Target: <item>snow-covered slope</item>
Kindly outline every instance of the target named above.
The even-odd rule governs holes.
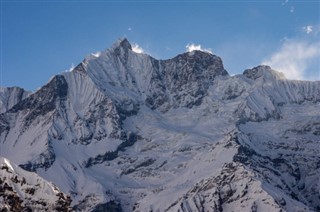
[[[24,90],[24,89],[17,87],[0,87],[0,113],[6,112],[9,109],[19,102],[25,98],[30,95],[30,92]]]
[[[71,201],[70,197],[61,192],[60,190],[51,183],[38,176],[37,174],[30,172],[24,170],[12,163],[6,158],[0,157],[0,207],[1,211],[46,211],[44,210],[52,211],[71,211],[70,205]]]
[[[130,99],[134,101],[142,101],[149,107],[153,109],[158,108],[163,111],[167,110],[172,107],[186,106],[191,107],[196,104],[200,104],[203,97],[216,76],[221,75],[229,75],[224,69],[220,58],[214,55],[200,51],[196,51],[179,55],[172,59],[166,60],[157,60],[145,54],[138,54],[132,51],[130,43],[125,39],[117,42],[113,47],[102,52],[99,57],[87,57],[86,60],[75,69],[87,73],[96,85],[98,89],[108,96],[119,101],[126,101]]]
[[[77,211],[223,211],[310,211],[319,209],[319,183],[319,153],[320,82],[296,81],[286,80],[283,75],[267,66],[260,66],[246,70],[243,74],[230,77],[224,68],[220,58],[209,53],[198,51],[182,54],[168,60],[156,60],[148,55],[135,53],[126,39],[120,39],[110,48],[97,55],[91,55],[71,71],[53,77],[48,84],[4,110],[0,117],[0,151],[2,155],[27,170],[35,172],[45,179],[52,182],[63,192],[71,196],[73,209]]]

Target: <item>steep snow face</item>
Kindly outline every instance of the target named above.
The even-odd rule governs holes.
[[[70,205],[71,201],[70,197],[61,192],[60,190],[51,183],[38,176],[37,174],[25,171],[9,161],[9,160],[0,156],[0,207],[1,211],[46,211],[44,210],[53,211],[71,211]]]
[[[259,121],[266,120],[270,118],[278,119],[281,118],[281,106],[288,104],[300,104],[304,102],[312,102],[316,105],[320,100],[320,82],[298,81],[288,80],[283,77],[282,74],[273,70],[267,66],[260,66],[246,70],[243,75],[238,75],[233,77],[225,78],[219,77],[214,83],[215,86],[209,89],[211,96],[216,99],[227,100],[230,102],[238,102],[240,103],[234,112],[239,118],[238,122],[245,122],[249,120],[254,121]]]
[[[112,48],[106,50],[98,57],[91,57],[86,59],[81,65],[81,69],[86,71],[90,77],[100,89],[107,95],[119,101],[128,101],[128,99],[135,101],[141,101],[146,103],[146,105],[153,109],[159,108],[160,110],[165,111],[172,107],[186,106],[189,107],[200,104],[202,99],[205,95],[209,86],[212,85],[213,80],[216,76],[229,74],[224,70],[222,62],[220,58],[209,53],[198,51],[183,54],[169,60],[157,60],[145,54],[138,54],[132,51],[130,43],[126,39],[118,41]]]
[[[243,165],[236,163],[225,163],[216,175],[207,179],[204,179],[199,182],[169,207],[168,207],[167,211],[205,211],[209,210],[214,211],[236,211],[240,210],[247,211],[280,211],[281,207],[276,203],[275,199],[264,190],[263,186],[259,180],[257,180],[255,175],[252,171],[244,169]]]
[[[0,87],[0,113],[4,113],[16,104],[31,94],[30,92],[24,90],[24,89],[16,87],[7,87],[9,88]]]
[[[71,194],[75,203],[82,202],[77,208],[84,210],[114,199],[105,194],[104,188],[93,180],[84,172],[83,168],[109,160],[117,156],[117,152],[134,143],[136,139],[135,135],[122,129],[122,122],[126,117],[137,113],[136,105],[122,103],[122,108],[115,104],[116,100],[111,99],[100,91],[86,73],[80,70],[80,65],[77,70],[56,76],[46,85],[36,92],[14,106],[7,113],[1,114],[0,124],[1,130],[0,134],[1,142],[1,155],[8,157],[25,169],[31,171],[36,171],[42,176],[53,181],[63,190]]]
[[[92,163],[102,163],[97,156],[103,155],[116,150],[121,143],[128,145],[130,135],[123,130],[121,125],[123,116],[127,111],[123,109],[118,109],[111,99],[101,93],[95,86],[91,80],[85,73],[76,72],[55,76],[50,82],[35,93],[17,104],[6,113],[2,114],[1,119],[2,128],[1,135],[1,154],[12,159],[16,163],[25,169],[32,171],[36,171],[42,176],[53,181],[63,190],[77,196],[73,198],[76,201],[82,200],[87,197],[93,204],[97,201],[104,202],[108,200],[104,196],[103,188],[98,184],[96,186],[94,181],[90,180],[90,176],[86,176],[82,169]],[[81,191],[82,197],[76,192]],[[83,210],[87,209],[81,206]]]
[[[5,113],[1,115],[0,124],[1,132],[0,137],[2,141],[1,150],[2,155],[6,157],[11,156],[14,162],[18,164],[29,163],[24,167],[30,170],[35,170],[35,167],[48,167],[54,162],[54,154],[51,147],[48,136],[48,130],[50,127],[50,123],[48,123],[55,110],[56,104],[60,106],[62,99],[66,97],[67,91],[67,85],[64,78],[62,76],[58,75],[51,80],[47,85],[43,86],[40,90],[21,101]],[[35,152],[37,152],[37,156],[35,158]]]
[[[304,102],[300,104],[288,104],[281,107],[281,119],[275,120],[263,121],[259,123],[253,122],[242,124],[239,127],[244,134],[239,141],[243,147],[237,158],[256,170],[256,172],[260,174],[262,179],[274,188],[273,192],[279,194],[283,192],[284,204],[291,198],[310,206],[316,210],[320,209],[319,198],[319,190],[316,190],[320,185],[319,151],[320,119],[319,105],[308,102]]]
[[[266,66],[259,66],[245,71],[243,75],[230,77],[224,69],[220,58],[211,54],[199,51],[188,52],[168,60],[157,60],[145,54],[136,54],[127,39],[121,39],[110,48],[97,55],[90,55],[72,71],[55,76],[51,81],[36,92],[19,101],[0,115],[0,153],[24,169],[35,172],[45,179],[51,181],[72,199],[73,209],[77,211],[121,210],[128,211],[172,211],[271,210],[303,211],[317,210],[319,191],[312,188],[319,186],[318,148],[319,134],[318,123],[320,95],[320,82],[314,82],[286,80],[283,75]]]

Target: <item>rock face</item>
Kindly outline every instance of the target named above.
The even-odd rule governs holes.
[[[272,77],[278,79],[285,79],[285,77],[283,73],[272,70],[270,66],[262,65],[255,67],[251,69],[248,69],[243,72],[243,75],[250,79],[255,80],[261,77],[265,77],[267,76]]]
[[[48,182],[40,177],[34,173],[28,172],[11,163],[8,159],[1,157],[0,160],[0,207],[1,211],[46,211],[44,210],[53,211],[71,211],[70,205],[71,201],[70,197],[63,193],[51,183]]]
[[[24,89],[16,87],[10,87],[6,88],[4,87],[0,87],[0,113],[4,113],[16,104],[21,101],[25,98],[30,95],[30,92],[24,90]]]
[[[192,107],[200,104],[203,97],[207,94],[207,90],[213,83],[213,79],[217,76],[227,76],[228,74],[224,67],[220,58],[211,54],[199,51],[195,51],[179,55],[172,59],[166,60],[157,60],[147,55],[134,53],[129,42],[125,39],[117,42],[112,48],[105,51],[97,58],[91,57],[87,58],[80,67],[75,70],[81,69],[88,74],[100,90],[109,96],[114,96],[113,98],[117,99],[121,98],[122,101],[127,98],[134,102],[138,101],[143,102],[150,108],[165,111],[173,107]],[[120,96],[118,92],[120,88],[131,92]]]
[[[20,174],[7,173],[5,167],[0,176],[11,196],[0,199],[6,210],[22,210],[22,206],[37,210],[39,200],[42,209],[57,210],[93,211],[283,211],[316,211],[320,209],[319,200],[319,167],[320,105],[320,82],[296,81],[286,80],[284,75],[265,65],[246,70],[241,75],[229,76],[220,58],[207,52],[195,51],[182,54],[168,60],[157,60],[148,55],[133,52],[131,45],[126,39],[120,39],[110,48],[97,55],[89,55],[72,71],[53,77],[50,82],[32,94],[17,88],[2,88],[0,95],[1,110],[0,119],[0,154],[21,167],[14,168]],[[13,183],[20,183],[24,175],[52,182],[61,190],[58,197],[53,189],[48,198],[40,201],[37,196],[20,195],[21,188],[25,193],[27,188],[15,187]],[[28,183],[28,192],[41,189],[37,184]],[[20,168],[34,172],[30,173]]]

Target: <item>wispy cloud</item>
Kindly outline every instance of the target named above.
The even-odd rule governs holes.
[[[196,50],[197,50],[210,53],[212,54],[212,50],[209,48],[202,48],[201,45],[193,44],[194,43],[190,44],[187,44],[186,47],[186,51],[189,52]]]
[[[65,72],[69,72],[73,71],[73,70],[75,67],[74,63],[72,63],[69,69],[65,70]]]
[[[286,1],[283,1],[282,5],[284,5],[288,3],[288,0],[284,0]]]
[[[313,35],[319,36],[318,35],[320,32],[320,24],[313,24],[315,25],[308,24],[310,25],[305,25],[307,26],[302,27],[302,31],[307,34],[310,35],[312,34]]]
[[[95,53],[91,53],[93,56],[98,57],[101,55],[101,51],[100,53],[99,51]]]
[[[313,30],[313,26],[312,25],[308,25],[304,27],[303,26],[303,31],[308,34],[310,34]]]
[[[318,60],[320,56],[320,42],[309,42],[298,40],[291,40],[287,39],[289,40],[285,40],[283,44],[279,50],[275,52],[269,57],[264,60],[262,64],[270,65],[274,69],[283,72],[288,79],[312,79],[313,76],[307,76],[307,72],[311,67],[314,61]],[[315,76],[316,79],[319,76]],[[313,70],[316,71],[320,71],[320,70]]]
[[[130,27],[129,26],[128,31],[132,31],[132,28]]]
[[[290,7],[289,0],[284,0],[282,3],[282,5],[286,7],[286,8],[289,7],[289,11],[290,13],[294,13],[295,11],[295,7],[291,5]]]
[[[295,11],[295,7],[293,6],[291,6],[290,9],[290,13],[293,13]]]
[[[134,43],[133,45],[132,43],[132,50],[137,53],[144,53],[145,52],[143,48],[138,45],[139,44]]]

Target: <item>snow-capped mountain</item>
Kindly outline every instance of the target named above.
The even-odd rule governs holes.
[[[284,75],[265,65],[246,70],[241,75],[229,76],[220,58],[207,52],[195,51],[182,54],[168,60],[158,60],[148,55],[135,53],[127,39],[120,39],[110,48],[97,55],[89,55],[73,70],[53,77],[50,82],[34,93],[14,92],[7,96],[7,88],[2,88],[0,95],[2,104],[0,118],[0,154],[27,171],[35,172],[45,180],[51,182],[65,194],[70,196],[72,209],[76,211],[267,211],[320,211],[320,167],[319,148],[320,136],[320,82],[286,80]]]

